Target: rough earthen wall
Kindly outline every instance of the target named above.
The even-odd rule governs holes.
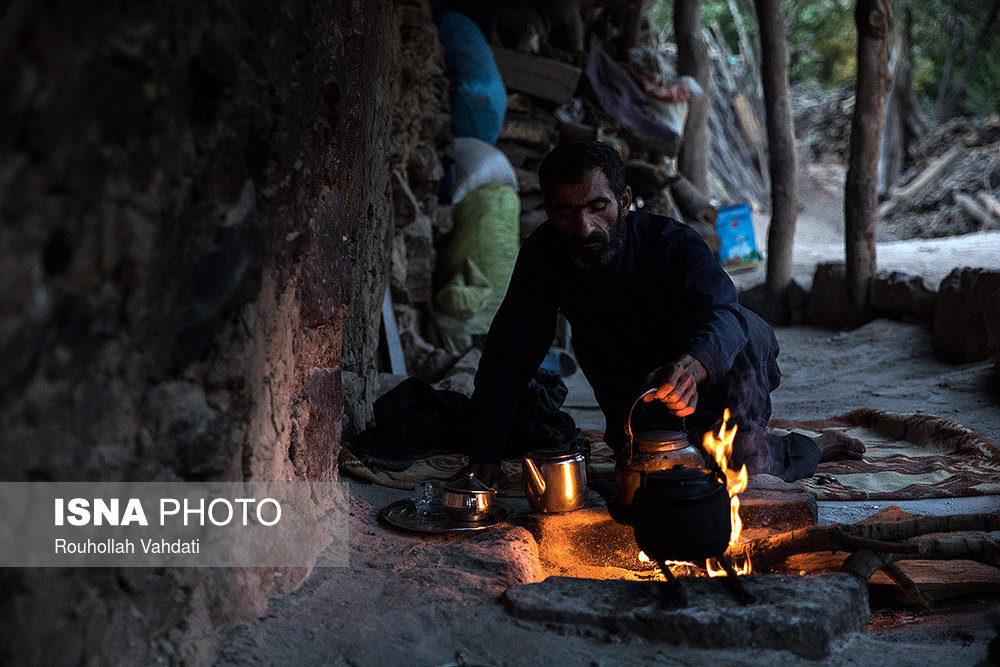
[[[396,19],[390,0],[258,3],[180,0],[137,3],[13,2],[0,11],[0,387],[0,480],[335,480],[344,404],[341,369],[359,379],[362,405],[369,405],[375,389],[375,349],[392,222],[388,156]],[[0,570],[0,664],[150,663],[157,660],[203,663],[220,624],[260,614],[269,596],[298,586],[307,571],[188,569]]]

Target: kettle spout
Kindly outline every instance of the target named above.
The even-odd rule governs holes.
[[[590,480],[590,488],[598,493],[604,501],[606,505],[611,518],[616,522],[623,525],[634,525],[634,521],[632,517],[631,507],[622,504],[618,500],[614,485],[605,479],[595,479]]]
[[[531,459],[527,457],[523,459],[524,467],[527,472],[526,480],[529,492],[536,496],[540,496],[544,494],[546,487],[545,480]]]

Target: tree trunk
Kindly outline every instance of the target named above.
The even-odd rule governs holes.
[[[765,318],[774,324],[786,324],[789,318],[787,303],[787,291],[792,278],[792,268],[794,237],[797,219],[797,191],[796,164],[792,117],[788,81],[788,55],[785,25],[780,0],[756,0],[761,43],[761,72],[766,113],[772,205],[772,212],[768,235]]]
[[[910,113],[909,105],[912,99],[912,10],[908,6],[905,11],[904,28],[896,45],[892,70],[892,82],[887,104],[878,167],[878,191],[880,195],[887,194],[902,174],[907,147],[905,126]]]
[[[642,0],[630,0],[627,4],[625,15],[624,31],[622,39],[622,57],[627,56],[628,50],[634,47],[638,44],[641,23],[645,8]]]
[[[905,169],[910,147],[924,136],[927,127],[913,89],[912,76],[914,70],[913,63],[913,11],[908,6],[905,13],[904,26],[899,43],[892,72],[893,78],[886,110],[886,116],[879,165],[879,195],[890,193]]]
[[[677,70],[679,75],[689,75],[695,78],[705,93],[690,100],[681,149],[678,158],[678,170],[683,174],[702,192],[708,193],[708,168],[710,152],[707,119],[710,91],[710,65],[707,48],[702,31],[701,10],[700,0],[676,0],[674,7],[674,28],[677,45]]]
[[[891,22],[891,9],[889,0],[857,0],[855,18],[858,34],[856,102],[852,120],[850,153],[845,188],[845,246],[848,295],[851,310],[850,319],[855,326],[864,323],[867,311],[869,286],[877,267],[874,237],[877,211],[877,175],[879,148],[886,100],[890,84],[888,64],[888,39]]]
[[[985,42],[991,35],[992,26],[1000,12],[1000,0],[995,0],[987,17],[978,34],[968,55],[958,82],[946,97],[942,115],[939,120],[946,120],[957,114],[967,86],[970,75]]]
[[[951,17],[949,21],[954,27],[954,31],[950,47],[946,59],[938,89],[935,105],[935,112],[938,119],[942,118],[945,110],[946,100],[948,94],[951,88],[951,81],[954,67],[955,55],[960,45],[964,31],[965,23],[955,19],[955,17]]]

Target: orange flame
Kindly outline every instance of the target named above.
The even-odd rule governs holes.
[[[666,572],[662,572],[663,567],[668,568],[674,576],[688,576],[698,570],[698,566],[691,562],[687,561],[666,560],[656,564],[658,569],[660,569],[662,574],[666,577]],[[640,550],[637,557],[639,562],[645,564],[654,563],[644,552]]]
[[[731,414],[726,408],[718,434],[710,431],[704,435],[703,442],[704,449],[711,454],[721,469],[725,474],[727,491],[730,497],[731,529],[730,546],[737,544],[742,530],[742,522],[738,512],[740,504],[738,494],[747,488],[748,474],[745,464],[737,471],[732,470],[727,466],[732,454],[733,442],[737,429],[735,424],[727,431],[727,423]],[[725,570],[717,566],[714,559],[709,559],[706,563],[706,569],[710,576],[726,576]],[[750,562],[734,566],[738,574],[748,574],[751,570]]]

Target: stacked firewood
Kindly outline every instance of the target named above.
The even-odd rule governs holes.
[[[993,115],[983,118],[957,118],[937,127],[931,126],[921,140],[909,147],[902,176],[882,194],[877,233],[878,240],[883,241],[950,236],[984,230],[1000,229],[1000,116]],[[832,160],[843,164],[847,162],[850,148],[850,128],[854,105],[853,88],[846,86],[829,93],[799,90],[793,98],[796,133],[805,159],[815,161]]]
[[[939,516],[921,516],[909,514],[896,507],[890,507],[858,524],[835,524],[802,528],[793,531],[771,535],[731,546],[728,555],[738,562],[751,561],[754,572],[787,571],[790,558],[797,557],[793,571],[803,567],[811,571],[842,570],[867,582],[877,571],[882,571],[915,602],[929,609],[933,606],[933,596],[921,588],[901,565],[906,562],[947,561],[973,561],[995,568],[1000,568],[1000,544],[995,536],[1000,524],[1000,513]],[[965,576],[960,568],[957,574],[946,575],[947,583],[954,587],[976,581],[971,571]],[[805,554],[820,556],[812,562],[799,556]]]
[[[637,198],[637,205],[648,211],[675,217],[695,228],[712,248],[719,249],[714,227],[718,206],[747,202],[757,211],[768,205],[765,156],[766,140],[762,128],[759,94],[743,69],[730,63],[730,58],[713,44],[709,115],[711,149],[708,192],[702,192],[675,169],[676,147],[654,146],[630,134],[616,119],[607,115],[587,97],[577,93],[580,69],[539,56],[511,54],[498,49],[498,63],[510,89],[507,114],[497,146],[508,156],[519,177],[522,208],[522,235],[526,235],[545,219],[535,171],[546,153],[555,145],[577,140],[601,140],[614,146],[625,158],[627,180]],[[674,48],[671,44],[660,44],[660,50],[670,58]]]
[[[853,86],[843,86],[829,93],[803,88],[794,89],[792,97],[795,133],[804,159],[817,162],[825,160],[831,160],[844,164],[848,162],[850,143],[850,127],[854,104],[854,93]]]
[[[1000,229],[1000,116],[995,115],[982,119],[955,119],[930,131],[926,137],[911,150],[911,163],[880,209],[881,216],[879,234],[885,240],[950,236],[978,231]]]

